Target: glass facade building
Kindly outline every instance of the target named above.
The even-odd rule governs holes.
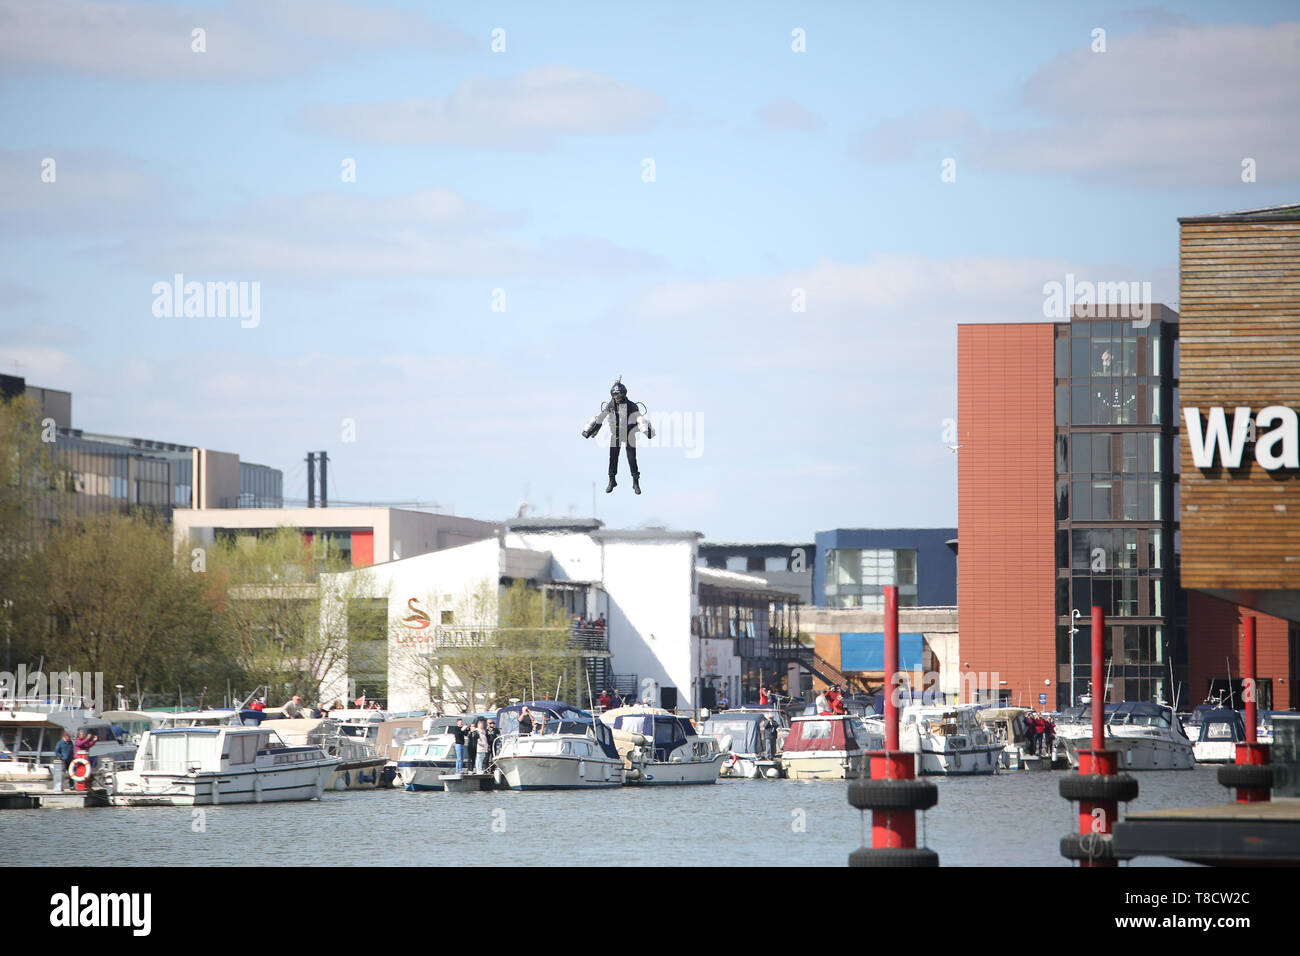
[[[1056,593],[1058,708],[1088,691],[1091,637],[1090,608],[1099,604],[1106,614],[1106,657],[1110,666],[1111,700],[1173,701],[1176,688],[1187,683],[1186,615],[1178,586],[1176,547],[1177,521],[1177,315],[1157,305],[1149,325],[1129,319],[1075,317],[1055,328],[1055,449]]]

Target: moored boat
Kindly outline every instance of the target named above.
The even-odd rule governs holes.
[[[288,747],[275,731],[262,727],[218,726],[151,730],[142,735],[132,769],[115,773],[109,802],[117,806],[188,806],[309,800],[321,796],[340,761],[317,746]]]
[[[1104,748],[1119,753],[1119,769],[1126,771],[1191,769],[1196,763],[1193,744],[1184,731],[1178,718],[1168,705],[1141,702],[1105,703]],[[1091,706],[1084,705],[1066,709],[1057,722],[1057,738],[1063,745],[1072,766],[1078,766],[1078,750],[1091,748]]]
[[[780,759],[780,738],[778,737],[775,756],[770,756],[766,742],[762,738],[759,728],[765,713],[754,709],[731,709],[710,715],[704,722],[701,732],[717,739],[722,758],[719,764],[719,775],[749,779],[778,778],[782,775]]]
[[[980,708],[975,704],[925,705],[908,704],[904,707],[900,719],[900,749],[918,754],[917,771],[921,774],[938,774],[961,775],[991,774],[997,771],[1004,744],[979,724],[978,715]]]
[[[858,716],[823,714],[793,717],[781,758],[785,774],[790,779],[855,779],[863,776],[866,763],[866,748],[857,739],[861,732]]]
[[[402,786],[409,791],[440,791],[445,789],[442,776],[456,774],[455,737],[448,733],[436,733],[413,738],[406,741],[397,762],[397,772]]]
[[[611,710],[601,714],[600,720],[612,728],[617,748],[624,758],[624,767],[630,782],[646,785],[671,785],[716,783],[723,755],[714,736],[700,736],[691,721],[663,709],[646,705],[635,705]]]
[[[1236,745],[1246,740],[1245,725],[1241,715],[1236,711],[1225,708],[1218,708],[1207,711],[1202,715],[1193,749],[1196,763],[1230,763],[1236,760]]]
[[[624,761],[618,751],[610,728],[586,712],[562,702],[552,701],[531,701],[502,708],[496,717],[500,733],[495,746],[494,758],[500,782],[511,789],[524,790],[555,789],[601,789],[621,786],[625,779]],[[520,733],[520,716],[526,706],[533,720],[533,732]]]

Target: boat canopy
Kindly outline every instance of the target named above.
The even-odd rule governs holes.
[[[672,751],[685,745],[696,733],[688,718],[680,717],[660,708],[640,707],[614,709],[602,715],[602,720],[617,729],[633,733],[638,733],[654,740],[655,760],[667,761]]]
[[[1224,708],[1207,710],[1203,715],[1199,727],[1198,742],[1240,742],[1246,739],[1244,722],[1238,712]]]
[[[853,730],[854,717],[838,716],[809,717],[792,720],[790,733],[784,744],[783,753],[788,753],[805,751],[853,751],[862,749],[856,740]]]
[[[722,739],[727,736],[731,737],[730,752],[738,754],[755,754],[760,752],[759,739],[759,725],[764,715],[760,713],[749,713],[728,712],[712,716],[705,721],[702,733]]]

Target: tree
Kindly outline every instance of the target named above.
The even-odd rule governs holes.
[[[319,702],[322,689],[332,674],[346,668],[348,649],[346,635],[347,592],[336,596],[337,600],[324,600],[320,574],[350,570],[350,564],[327,539],[307,543],[298,530],[285,527],[264,535],[246,535],[219,542],[207,562],[211,591],[219,606],[219,628],[228,640],[237,663],[252,685],[269,685],[273,696],[300,694],[309,702]],[[355,572],[350,590],[360,593],[365,587],[364,572]]]
[[[26,653],[33,657],[39,652],[49,667],[103,673],[105,686],[120,683],[159,689],[168,699],[178,683],[197,691],[211,680],[219,686],[239,674],[230,665],[216,625],[216,610],[202,578],[175,562],[169,528],[149,517],[107,513],[64,522],[49,532],[43,548],[29,554],[23,564],[20,591],[25,594],[25,623],[40,637],[39,647]]]

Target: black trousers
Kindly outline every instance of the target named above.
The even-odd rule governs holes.
[[[626,444],[626,455],[630,472],[634,480],[639,478],[639,472],[635,447],[630,444]],[[608,476],[616,477],[619,459],[619,444],[610,446]]]

